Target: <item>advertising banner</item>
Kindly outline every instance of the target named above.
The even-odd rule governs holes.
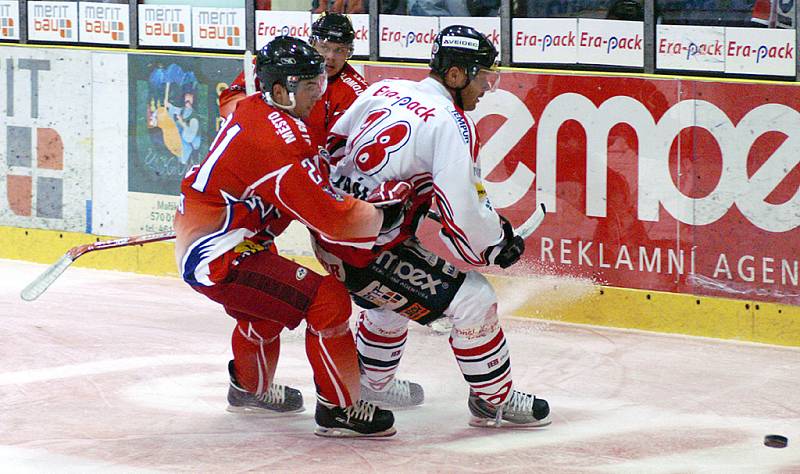
[[[751,74],[781,76],[794,76],[796,57],[795,31],[782,29],[742,28],[669,25],[657,25],[656,62],[657,68],[722,72],[734,74]]]
[[[626,77],[533,74],[504,72],[500,91],[485,95],[471,116],[476,120],[483,144],[479,157],[488,192],[500,213],[518,227],[529,220],[538,202],[546,205],[548,214],[540,228],[527,240],[525,275],[531,271],[581,276],[611,286],[682,293],[800,304],[800,90],[790,84],[753,84]],[[381,76],[420,79],[426,72],[424,68],[393,68],[368,65],[364,70],[369,81]]]
[[[439,22],[438,17],[422,17],[399,15],[379,15],[379,57],[384,58],[413,59],[430,60],[433,42],[439,30]]]
[[[530,63],[577,63],[578,59],[577,36],[577,19],[573,18],[512,18],[512,57],[513,62]]]
[[[795,30],[774,29],[736,28],[725,28],[726,47],[725,72],[735,74],[751,74],[789,76],[795,76],[796,51]]]
[[[130,38],[129,5],[125,4],[116,4],[85,2],[79,2],[80,33],[79,38],[82,43],[117,44],[125,45],[129,44]]]
[[[500,17],[443,17],[439,18],[439,30],[451,25],[464,25],[472,27],[484,34],[490,39],[501,55],[500,30]]]
[[[300,38],[307,41],[311,33],[311,15],[309,12],[293,11],[276,11],[258,10],[255,12],[256,28],[256,50],[260,49],[275,37],[283,35],[288,35]]]
[[[20,23],[19,16],[19,4],[18,0],[0,0],[0,39],[11,40],[20,40],[20,34],[19,27]]]
[[[725,70],[725,28],[719,27],[676,25],[657,25],[656,42],[656,68],[665,69],[707,71],[716,71],[721,72]]]
[[[348,18],[351,20],[355,34],[355,38],[353,42],[354,52],[354,56],[369,57],[369,43],[370,39],[369,18],[369,14],[347,14]],[[316,21],[321,15],[319,14],[312,14],[312,23]],[[301,38],[306,40],[309,38]]]
[[[352,14],[348,15],[352,22],[355,33],[354,48],[354,55],[358,56],[369,57],[370,39],[369,14]]]
[[[138,9],[138,26],[139,44],[145,46],[157,46],[188,47],[192,46],[191,27],[191,7],[187,5],[165,5],[139,4]]]
[[[644,59],[643,36],[643,22],[597,19],[578,19],[578,56],[577,61],[582,64],[596,64],[635,67],[643,67]]]
[[[192,7],[192,43],[195,48],[230,50],[243,50],[245,42],[245,8],[226,8]]]
[[[131,234],[163,230],[163,226],[172,223],[165,220],[164,213],[175,209],[169,203],[177,200],[181,180],[188,169],[205,158],[210,140],[214,137],[220,124],[218,101],[219,94],[241,70],[241,61],[233,58],[209,58],[151,55],[128,55],[129,105],[128,181],[129,201],[129,230]]]
[[[4,112],[0,128],[0,225],[31,228],[52,229],[82,232],[87,230],[87,216],[91,201],[91,86],[91,53],[87,51],[76,51],[57,49],[4,47],[0,71],[0,108]]]
[[[77,2],[47,1],[27,2],[28,12],[28,39],[39,41],[78,42],[78,17]]]

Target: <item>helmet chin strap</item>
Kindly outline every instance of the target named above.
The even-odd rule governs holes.
[[[290,105],[284,105],[280,104],[273,100],[270,92],[264,92],[265,98],[268,104],[286,111],[292,113],[296,105],[295,97],[293,92],[289,92],[289,97]]]
[[[465,68],[466,77],[467,75],[467,80],[463,87],[454,87],[446,86],[451,90],[455,91],[455,103],[460,109],[464,109],[463,103],[462,92],[466,87],[468,87],[471,81],[469,74]]]

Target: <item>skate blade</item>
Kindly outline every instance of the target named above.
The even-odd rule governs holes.
[[[237,406],[229,405],[225,410],[231,413],[250,415],[269,418],[270,417],[283,417],[295,415],[306,410],[304,406],[294,410],[284,411],[279,411],[249,406]]]
[[[316,427],[314,434],[321,437],[342,438],[385,438],[393,436],[396,434],[396,430],[393,426],[386,430],[380,432],[365,434],[343,428],[329,428],[318,426]]]
[[[531,423],[519,424],[521,423],[515,423],[503,420],[498,424],[495,419],[473,417],[470,420],[469,425],[474,427],[491,428],[514,429],[537,428],[546,426],[551,424],[551,420],[549,416]]]
[[[369,402],[381,408],[386,409],[393,410],[391,411],[414,409],[423,405],[424,401],[417,404],[395,404],[389,403],[385,401],[376,399],[362,398],[362,400]]]

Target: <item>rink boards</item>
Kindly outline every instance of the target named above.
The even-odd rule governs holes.
[[[487,275],[499,293],[501,310],[504,314],[531,318],[662,332],[783,345],[800,346],[800,307],[750,300],[700,296],[623,288],[595,284],[592,280],[545,275],[524,277],[516,276]],[[53,263],[67,250],[73,246],[89,242],[101,237],[79,233],[0,227],[0,258],[18,259],[47,264]],[[74,266],[177,277],[172,242],[160,242],[147,245],[95,252],[81,257]],[[292,259],[317,271],[323,271],[314,257],[309,255],[286,255]],[[69,279],[69,270],[60,278]]]
[[[524,263],[502,274],[489,270],[503,300],[513,300],[513,314],[538,318],[800,346],[800,110],[800,87],[790,83],[579,72],[504,69],[499,91],[484,97],[472,115],[483,139],[480,161],[487,190],[497,209],[517,226],[525,223],[539,202],[549,209],[543,225],[528,240]],[[70,247],[101,236],[135,235],[171,229],[180,180],[188,167],[199,162],[219,126],[217,96],[241,68],[241,59],[232,56],[0,45],[0,110],[6,111],[0,137],[0,257],[51,263]],[[154,244],[142,247],[103,252],[81,258],[77,265],[161,275],[176,275],[171,244]],[[371,83],[386,77],[424,78],[426,68],[361,62],[356,66]],[[294,228],[278,246],[287,255],[315,267],[305,233]],[[176,113],[194,127],[187,132],[173,118]],[[445,251],[435,238],[429,239],[434,250]]]

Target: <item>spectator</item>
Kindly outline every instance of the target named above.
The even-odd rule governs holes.
[[[408,0],[408,14],[416,16],[453,16],[466,17],[471,15],[467,7],[467,0]]]
[[[356,14],[368,12],[368,4],[363,1],[365,0],[314,0],[312,3],[312,13],[321,13],[326,12]]]

